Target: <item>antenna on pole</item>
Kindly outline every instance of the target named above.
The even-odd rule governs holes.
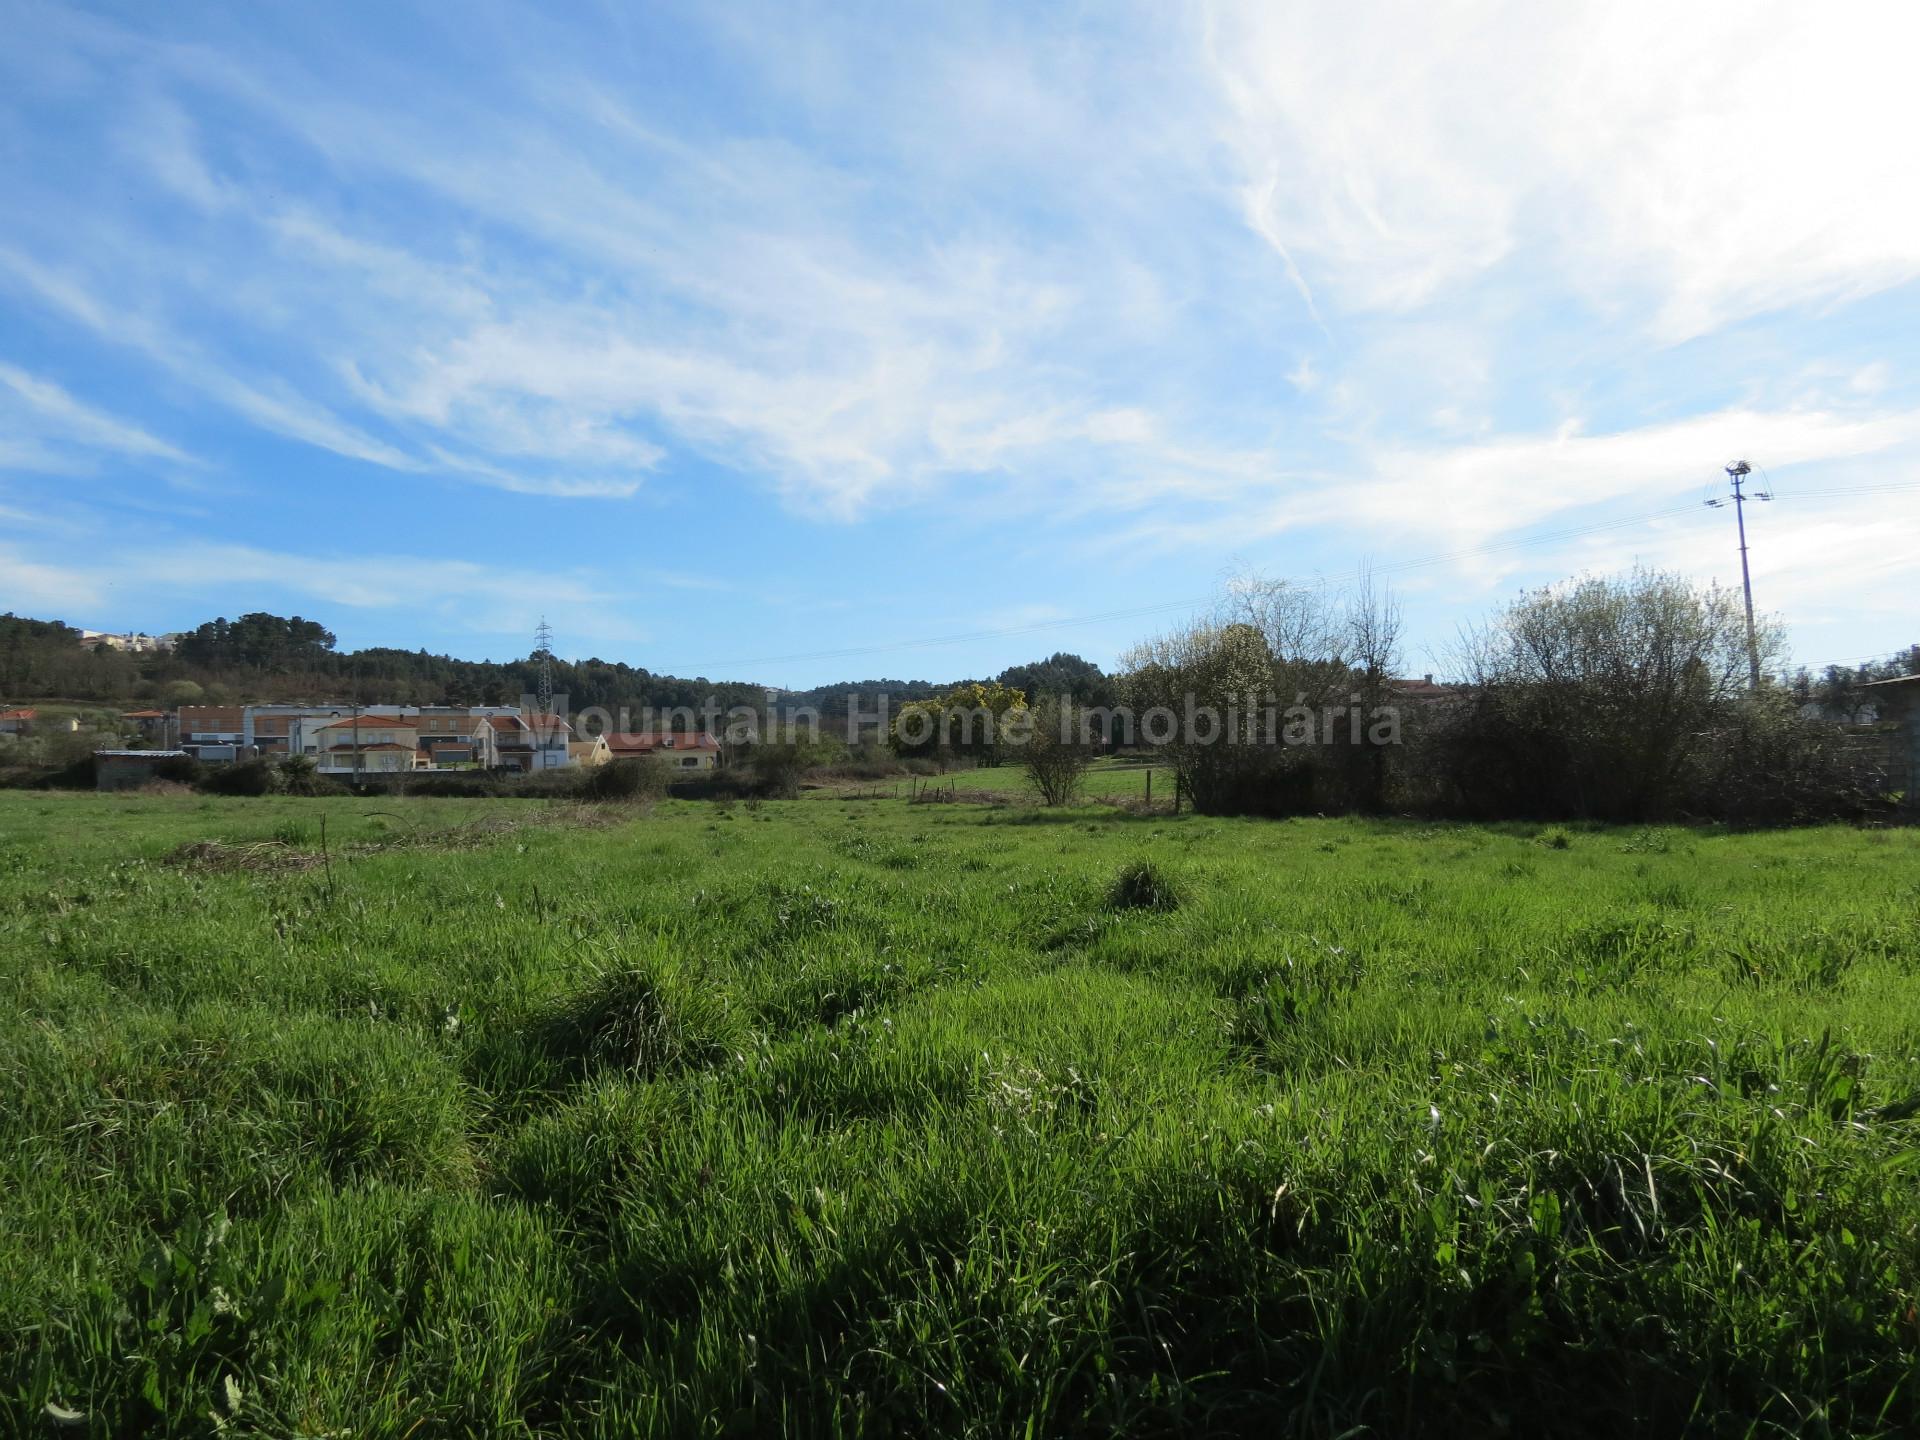
[[[1769,489],[1763,489],[1752,495],[1746,494],[1743,489],[1746,479],[1751,473],[1751,466],[1743,458],[1724,467],[1730,481],[1732,495],[1731,502],[1716,497],[1704,501],[1708,508],[1719,508],[1729,503],[1735,507],[1741,564],[1751,688],[1757,691],[1760,686],[1760,667],[1748,556],[1749,552],[1744,521],[1744,505],[1750,501],[1770,501],[1773,497]]]
[[[540,715],[551,714],[553,701],[552,647],[553,633],[543,615],[535,630],[536,646],[533,657],[537,663],[537,697]]]

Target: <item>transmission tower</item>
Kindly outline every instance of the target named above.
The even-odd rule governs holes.
[[[1730,503],[1735,507],[1741,564],[1751,688],[1759,690],[1761,676],[1748,557],[1749,550],[1744,521],[1744,505],[1750,501],[1770,501],[1773,497],[1769,490],[1761,488],[1750,494],[1745,493],[1743,487],[1752,469],[1744,459],[1724,467],[1731,483],[1731,499],[1711,498],[1704,502],[1710,508],[1720,508]]]
[[[553,701],[552,645],[554,633],[543,616],[535,630],[536,646],[533,657],[537,663],[537,700],[540,714],[551,714]]]

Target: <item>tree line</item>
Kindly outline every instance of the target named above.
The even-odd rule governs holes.
[[[83,643],[81,631],[59,622],[0,613],[0,700],[56,699],[105,705],[228,703],[312,703],[356,699],[367,705],[508,705],[537,690],[540,657],[535,653],[507,662],[471,661],[421,650],[378,647],[339,652],[334,633],[315,620],[253,612],[234,619],[216,618],[182,634],[171,651],[125,653],[102,642]],[[612,714],[684,710],[699,713],[710,700],[722,708],[768,704],[768,689],[754,683],[674,676],[599,658],[573,662],[553,658],[554,687],[575,711],[598,707]],[[883,693],[895,704],[931,698],[949,687],[932,681],[882,678],[773,693],[773,703],[783,708],[810,708],[835,730],[856,705],[870,705]],[[1005,670],[994,682],[1040,693],[1069,694],[1089,704],[1106,703],[1112,686],[1099,667],[1073,654],[1059,654]]]
[[[1436,698],[1398,681],[1400,613],[1392,599],[1368,585],[1343,598],[1281,582],[1243,582],[1231,589],[1218,614],[1147,642],[1125,656],[1116,687],[1136,706],[1171,706],[1196,696],[1218,708],[1259,689],[1285,698],[1234,737],[1206,744],[1186,734],[1160,747],[1199,810],[1273,813],[1406,811],[1477,818],[1581,818],[1626,822],[1689,818],[1768,823],[1874,814],[1890,804],[1888,776],[1837,721],[1860,721],[1872,712],[1857,675],[1782,675],[1783,633],[1776,622],[1761,622],[1752,637],[1766,680],[1751,687],[1746,615],[1738,592],[1638,569],[1627,576],[1582,578],[1525,593],[1465,633],[1448,662],[1455,682]],[[1893,675],[1920,670],[1920,646],[1882,668]]]

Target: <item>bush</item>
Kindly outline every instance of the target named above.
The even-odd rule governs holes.
[[[656,798],[665,791],[665,776],[660,765],[648,759],[621,759],[587,770],[582,792],[585,798],[600,803],[627,802]]]
[[[208,793],[230,796],[257,797],[284,792],[286,779],[278,765],[264,758],[255,758],[207,769],[199,787]]]
[[[197,787],[206,776],[206,766],[199,760],[190,754],[182,754],[156,763],[153,770],[154,779],[170,783]]]
[[[332,777],[320,776],[313,757],[297,753],[287,757],[279,763],[283,792],[293,795],[308,796],[339,792],[340,788]]]
[[[408,788],[410,793],[431,798],[476,798],[497,797],[513,793],[510,781],[490,772],[477,770],[457,773],[427,773],[414,778]]]
[[[1766,690],[1737,707],[1719,737],[1720,744],[1698,756],[1682,779],[1684,806],[1689,813],[1741,824],[1785,824],[1860,818],[1892,809],[1887,777],[1848,752],[1845,733],[1831,723],[1801,715],[1795,697],[1783,690]]]
[[[588,771],[577,766],[504,775],[501,780],[501,794],[526,798],[577,799],[583,795]]]
[[[765,793],[764,782],[749,769],[742,766],[704,773],[696,778],[681,779],[671,778],[667,789],[673,797],[690,800],[711,799],[726,802],[738,799],[758,799]]]
[[[96,764],[93,756],[89,753],[65,764],[58,769],[44,775],[40,782],[42,787],[52,789],[93,789],[96,784]]]
[[[1047,806],[1068,804],[1078,792],[1093,754],[1091,740],[1085,735],[1082,715],[1073,706],[1048,698],[1034,710],[1031,733],[1018,753],[1027,781]]]

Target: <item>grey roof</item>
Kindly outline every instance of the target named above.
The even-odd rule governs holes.
[[[1881,686],[1904,685],[1920,683],[1920,674],[1916,674],[1869,682],[1862,688],[1870,688],[1874,686]]]
[[[105,749],[93,751],[95,758],[134,758],[145,759],[192,758],[186,750],[142,750]]]

